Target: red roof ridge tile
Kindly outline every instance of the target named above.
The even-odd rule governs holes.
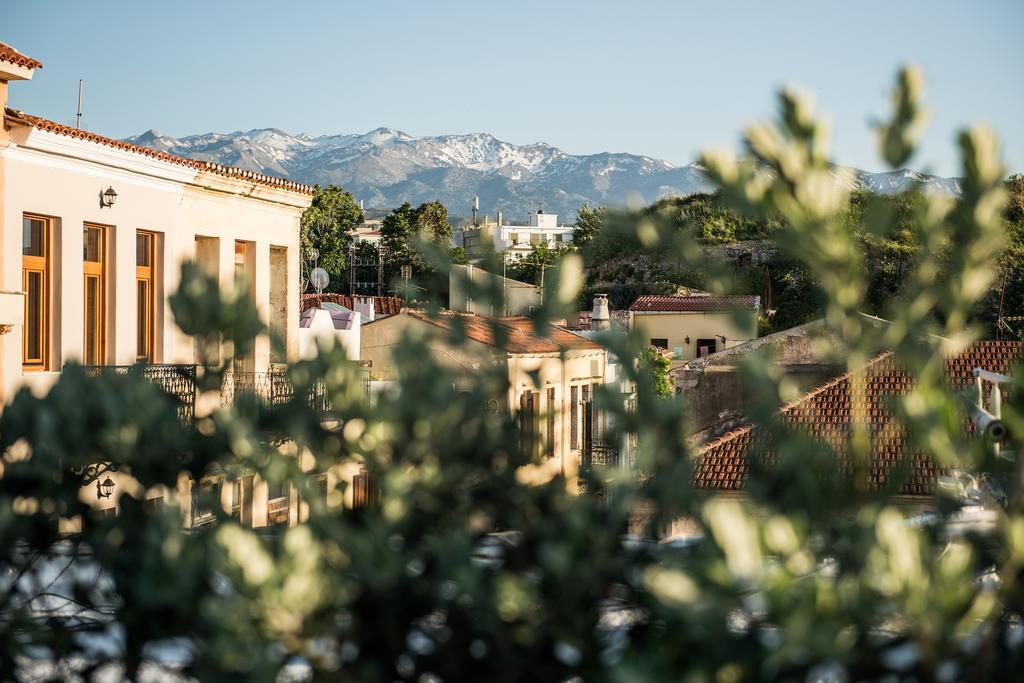
[[[879,364],[889,358],[893,357],[893,352],[889,351],[875,356],[856,369],[847,371],[806,392],[797,398],[779,408],[779,413],[784,414],[788,411],[805,403],[811,399],[852,378],[853,375],[863,372]]]
[[[29,69],[40,69],[44,66],[41,62],[25,55],[9,45],[4,43],[0,42],[0,61],[4,61]]]
[[[648,294],[637,297],[629,307],[629,311],[640,312],[689,312],[724,311],[748,308],[757,308],[760,304],[760,297],[756,295],[721,295],[705,293],[682,295],[668,295]]]
[[[163,161],[198,170],[211,172],[222,176],[243,179],[265,185],[305,194],[313,194],[316,189],[312,186],[236,167],[217,164],[212,162],[187,158],[103,136],[98,134],[64,125],[11,108],[6,108],[4,116],[17,124],[26,125],[39,130],[95,143],[139,154]]]

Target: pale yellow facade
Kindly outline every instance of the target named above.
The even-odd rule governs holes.
[[[571,477],[577,472],[583,446],[582,403],[585,397],[592,396],[596,386],[606,383],[606,351],[599,347],[566,349],[560,353],[511,353],[483,342],[467,339],[461,347],[453,347],[443,339],[445,332],[434,325],[405,312],[363,325],[361,359],[372,361],[373,375],[380,379],[397,379],[391,354],[405,336],[425,339],[435,358],[452,369],[458,383],[458,375],[468,376],[486,366],[498,365],[507,372],[508,384],[504,395],[494,397],[498,408],[518,417],[525,400],[535,401],[539,409],[535,432],[540,438],[539,450],[546,466]]]
[[[474,265],[453,265],[449,277],[449,309],[453,311],[483,315],[525,315],[531,313],[542,304],[542,289],[538,286],[519,281],[486,271]],[[471,287],[479,292],[474,299]]]
[[[41,396],[57,382],[66,362],[80,362],[101,366],[124,366],[138,363],[191,365],[196,362],[196,343],[176,328],[168,298],[178,287],[182,263],[195,260],[227,290],[234,288],[239,273],[263,321],[285,339],[285,355],[274,357],[267,333],[257,339],[255,351],[236,368],[261,373],[274,363],[298,357],[299,221],[312,199],[312,188],[234,169],[209,168],[143,150],[6,109],[10,81],[31,79],[32,72],[0,62],[0,329],[0,407],[24,387]],[[185,525],[196,523],[192,502],[193,483],[183,476],[174,490],[142,490],[127,471],[103,473],[115,483],[110,498],[100,497],[94,484],[81,489],[82,501],[115,515],[120,497],[128,494],[143,501],[177,500],[185,513]],[[249,523],[260,527],[269,521],[268,487],[255,478],[246,483]],[[198,396],[196,413],[219,405],[218,397]],[[221,493],[227,510],[236,504],[229,481]],[[284,514],[297,519],[298,507],[291,503]],[[71,530],[79,521],[63,520],[62,529]],[[101,193],[110,190],[117,194],[105,201]],[[26,295],[30,281],[34,288],[32,298]],[[25,343],[30,325],[33,343]]]
[[[758,315],[756,310],[705,312],[672,312],[630,311],[630,327],[642,333],[645,343],[667,349],[679,360],[691,359],[706,354],[701,352],[702,348],[712,353],[733,347],[756,338]]]

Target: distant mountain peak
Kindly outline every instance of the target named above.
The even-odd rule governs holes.
[[[172,137],[152,129],[126,140],[132,143],[180,155],[233,165],[310,184],[342,184],[369,208],[391,208],[407,201],[415,204],[436,199],[444,202],[454,216],[469,214],[473,196],[480,196],[481,213],[493,215],[500,210],[509,218],[521,218],[538,205],[570,222],[582,203],[624,205],[632,197],[650,203],[662,197],[712,190],[704,169],[697,161],[679,167],[649,156],[609,152],[574,156],[542,141],[518,146],[484,132],[415,137],[392,127],[380,127],[364,133],[313,136],[291,134],[276,128]],[[873,174],[853,168],[835,167],[834,177],[850,187],[888,193],[903,191],[916,183],[928,190],[956,195],[960,192],[959,179],[931,176],[909,169]]]

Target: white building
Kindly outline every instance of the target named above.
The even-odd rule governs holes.
[[[466,228],[461,231],[461,244],[466,251],[468,257],[472,259],[482,258],[489,249],[504,256],[506,261],[513,262],[522,259],[529,255],[534,246],[544,244],[551,248],[557,248],[572,242],[574,226],[559,225],[556,214],[547,214],[540,208],[537,212],[530,212],[527,225],[503,224],[501,211],[498,214],[497,223],[490,223],[485,219],[484,225]]]
[[[299,355],[301,359],[313,359],[317,357],[319,345],[328,348],[335,344],[344,348],[347,356],[351,360],[359,360],[360,342],[361,314],[336,303],[323,301],[318,308],[309,308],[301,313],[299,329]],[[369,320],[373,321],[372,312]]]
[[[73,359],[89,365],[130,365],[137,362],[187,364],[195,363],[195,343],[175,327],[167,298],[177,289],[181,263],[194,259],[229,290],[242,275],[252,299],[271,332],[286,341],[283,356],[272,351],[269,334],[261,336],[249,357],[240,359],[238,369],[259,371],[298,355],[299,220],[312,198],[313,188],[290,181],[143,148],[50,121],[6,107],[9,81],[29,80],[41,64],[0,43],[0,106],[4,112],[0,136],[0,329],[0,401],[8,400],[20,385],[42,392],[55,382],[65,362]]]
[[[367,242],[378,248],[382,239],[381,230],[382,219],[367,219],[353,230],[352,237],[355,244],[363,242]]]

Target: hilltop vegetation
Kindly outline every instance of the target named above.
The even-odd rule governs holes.
[[[584,305],[595,292],[608,293],[612,307],[625,308],[641,293],[674,293],[678,288],[721,289],[729,294],[759,294],[766,309],[775,311],[765,322],[765,331],[783,330],[821,316],[825,299],[818,284],[801,264],[784,255],[775,244],[775,235],[787,226],[779,216],[748,216],[726,206],[718,193],[699,193],[684,197],[666,198],[640,210],[627,213],[583,206],[577,217],[576,245],[583,257],[587,280],[580,304]],[[889,307],[920,256],[923,246],[920,228],[927,206],[924,195],[915,189],[892,195],[879,195],[859,190],[852,192],[843,221],[854,234],[867,269],[866,313],[887,317]],[[1011,198],[1004,215],[1009,242],[998,263],[1000,273],[991,289],[975,308],[974,315],[995,336],[1002,308],[1002,335],[1020,339],[1017,323],[1006,319],[1024,314],[1024,176],[1016,175],[1005,182]],[[646,222],[672,232],[689,253],[685,256],[643,242],[643,231],[620,230],[621,225]],[[863,229],[866,224],[892,226],[879,233]]]

